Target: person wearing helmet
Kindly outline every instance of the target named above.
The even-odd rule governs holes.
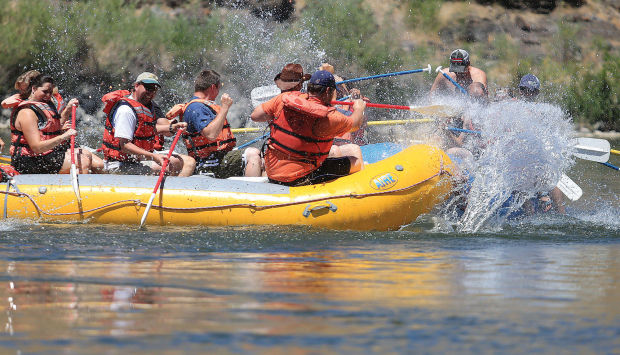
[[[521,79],[519,85],[519,89],[520,97],[525,101],[535,101],[538,96],[540,88],[540,82],[538,78],[532,74],[525,74]]]
[[[477,82],[481,83],[487,92],[488,91],[487,78],[486,73],[481,69],[471,66],[469,53],[462,49],[455,49],[450,56],[450,67],[442,69],[442,72],[448,75],[466,90],[472,83]],[[432,86],[429,92],[432,94],[439,90],[447,93],[451,93],[459,90],[449,80],[444,77],[442,73],[438,73]]]

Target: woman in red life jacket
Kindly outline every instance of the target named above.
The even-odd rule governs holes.
[[[30,80],[40,75],[40,72],[34,70],[30,70],[20,75],[15,82],[14,88],[19,92],[6,98],[1,102],[1,107],[5,109],[12,109],[18,106],[20,103],[28,98],[30,94]],[[3,150],[5,143],[1,138],[0,141],[0,150]]]
[[[78,103],[78,99],[73,99],[68,102],[67,108],[60,115],[50,100],[53,93],[54,83],[53,79],[46,75],[39,75],[31,80],[31,93],[27,100],[20,103],[14,108],[10,118],[11,134],[11,147],[10,151],[12,159],[11,163],[17,171],[23,174],[40,174],[69,173],[71,162],[69,138],[77,134],[75,130],[70,128],[70,106]],[[92,155],[89,151],[75,150],[78,168],[82,174],[88,173],[92,163]]]
[[[358,129],[361,125],[365,103],[361,100],[354,101],[354,113],[348,117],[337,111],[331,104],[336,89],[334,76],[326,71],[319,71],[313,74],[308,85],[308,95],[297,92],[286,92],[257,107],[251,115],[252,120],[259,122],[269,121],[271,128],[270,138],[267,143],[267,151],[265,155],[265,165],[267,174],[271,182],[292,186],[298,186],[323,182],[361,170],[364,162],[358,157],[350,156],[335,158],[328,158],[334,137],[349,131]]]

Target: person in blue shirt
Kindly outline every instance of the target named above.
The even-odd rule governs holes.
[[[236,141],[226,117],[234,100],[226,93],[222,94],[221,105],[217,105],[214,101],[219,94],[222,86],[220,75],[213,70],[202,70],[195,81],[195,91],[192,98],[184,107],[182,111],[182,120],[188,124],[187,133],[184,139],[189,155],[196,159],[196,174],[212,174],[218,178],[227,178],[233,176],[261,176],[263,170],[260,152],[257,148],[248,148],[244,151],[235,150]]]

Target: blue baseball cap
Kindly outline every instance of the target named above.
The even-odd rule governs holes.
[[[319,85],[321,86],[328,87],[336,88],[336,82],[334,76],[330,72],[323,70],[319,70],[312,75],[309,81],[309,83]]]
[[[531,74],[527,74],[522,77],[520,81],[519,88],[527,89],[532,91],[536,91],[540,89],[540,82],[538,78],[535,75]]]

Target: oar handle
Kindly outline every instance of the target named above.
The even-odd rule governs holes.
[[[430,64],[425,68],[417,69],[404,71],[389,73],[376,75],[364,77],[356,78],[345,80],[338,82],[336,82],[336,85],[344,84],[352,82],[354,82],[379,78],[395,76],[423,72],[428,72],[430,73],[432,69]]]
[[[459,89],[461,93],[468,95],[467,91],[459,84],[446,73],[441,70],[442,68],[442,66],[438,66],[440,67],[437,67],[436,72],[439,72],[454,85]]]
[[[600,164],[602,164],[606,166],[615,170],[620,171],[620,167],[613,165],[607,162],[600,162]]]
[[[620,155],[620,151],[618,150],[611,149],[610,152],[613,154]]]

